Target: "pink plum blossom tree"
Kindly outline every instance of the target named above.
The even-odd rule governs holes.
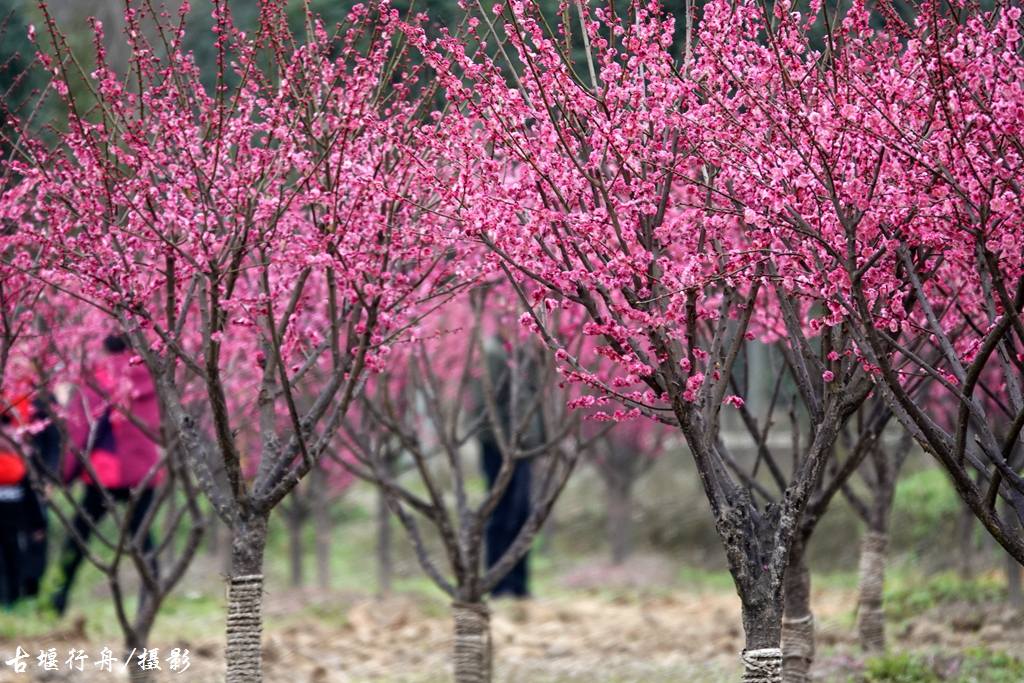
[[[739,31],[755,45],[756,31],[741,23],[760,9],[752,4],[708,5],[698,39],[678,66],[668,53],[674,27],[656,4],[633,4],[625,14],[566,3],[553,30],[532,2],[478,12],[468,37],[442,39],[422,46],[428,55],[442,53],[450,66],[438,68],[448,99],[458,107],[448,124],[458,145],[447,152],[453,166],[476,164],[447,199],[468,233],[488,246],[530,310],[522,321],[554,349],[567,378],[595,386],[626,405],[621,418],[646,416],[681,429],[695,461],[743,605],[745,681],[776,681],[780,675],[783,577],[798,524],[844,420],[860,405],[872,387],[867,368],[857,361],[850,331],[801,294],[788,271],[792,254],[778,236],[753,223],[733,195],[733,180],[725,175],[719,128],[712,124],[743,104],[721,100],[727,71],[718,63],[721,46]],[[778,500],[759,505],[748,484],[734,475],[717,441],[722,408],[742,401],[730,393],[730,381],[744,342],[770,323],[783,331],[796,384],[809,412],[810,434],[795,472]],[[602,339],[596,351],[620,366],[613,384],[588,373],[586,360],[575,356],[542,315],[549,303],[583,309],[585,334]],[[575,64],[564,47],[574,9],[584,30],[585,60]],[[496,59],[462,43],[498,39]],[[744,143],[757,132],[743,131]]]
[[[312,15],[302,44],[289,31],[282,3],[262,2],[258,30],[247,35],[234,26],[224,3],[215,4],[218,83],[212,93],[202,89],[198,65],[181,47],[187,3],[175,19],[146,2],[126,8],[130,77],[122,81],[107,64],[98,22],[96,66],[87,69],[70,52],[53,19],[46,20],[52,53],[39,56],[71,113],[55,149],[24,126],[20,153],[9,163],[20,181],[4,193],[0,215],[34,248],[50,254],[37,278],[103,311],[125,330],[156,383],[171,434],[176,438],[201,489],[233,533],[227,633],[227,681],[261,681],[261,603],[267,523],[271,511],[314,466],[332,439],[366,375],[385,366],[391,344],[432,299],[459,286],[460,251],[431,237],[442,218],[431,210],[433,191],[422,182],[434,166],[426,147],[392,145],[395,140],[410,142],[427,116],[432,92],[418,86],[419,72],[408,63],[398,35],[399,16],[386,2],[355,8],[343,35],[333,35]],[[204,438],[182,389],[193,378],[204,388],[214,438]],[[239,448],[247,425],[255,425],[258,458]],[[87,108],[73,96],[79,82],[88,88],[96,104]],[[223,464],[226,486],[217,486],[209,462]],[[143,19],[158,24],[154,41],[139,27]]]

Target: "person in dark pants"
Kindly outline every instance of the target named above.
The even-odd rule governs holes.
[[[8,474],[14,474],[13,468],[0,465],[6,473],[0,473],[0,603],[7,608],[24,596],[23,586],[26,578],[25,565],[25,554],[31,534],[46,523],[30,485],[24,465],[20,470],[22,474],[16,482],[10,482]],[[15,457],[13,453],[1,453],[0,457]]]
[[[32,495],[41,513],[38,524],[30,529],[27,535],[22,562],[22,594],[25,598],[38,596],[41,579],[46,570],[48,555],[48,509],[42,495],[33,489]],[[50,421],[43,428],[35,432],[32,437],[32,449],[29,466],[41,474],[43,468],[52,473],[56,473],[59,463],[61,434],[57,426]],[[48,421],[47,403],[38,397],[32,404],[34,421]],[[39,481],[46,480],[40,475]],[[49,396],[45,400],[51,400]]]
[[[516,463],[510,483],[486,524],[485,530],[487,567],[493,567],[512,544],[529,517],[531,509],[531,470],[529,462],[521,461]],[[491,592],[493,597],[509,596],[516,597],[525,597],[529,596],[528,583],[528,551],[500,581]],[[496,443],[482,443],[482,463],[489,490],[492,488],[500,470],[502,462],[501,452]]]
[[[70,482],[79,476],[86,485],[85,495],[72,525],[80,538],[70,535],[60,553],[56,590],[48,597],[52,607],[60,614],[64,614],[73,582],[84,555],[83,547],[87,545],[92,528],[110,510],[104,501],[103,488],[115,502],[128,502],[134,488],[143,484],[159,459],[155,441],[160,429],[159,411],[152,378],[144,366],[130,364],[131,355],[126,340],[120,336],[109,336],[104,341],[105,355],[95,367],[93,386],[82,386],[69,404],[69,427],[72,444],[84,451],[91,432],[93,439],[88,456],[96,481],[81,466],[77,458],[72,456],[65,458],[64,480]],[[129,529],[135,538],[153,500],[153,488],[159,484],[163,473],[159,471],[156,476],[150,477],[145,490],[141,492],[129,522]],[[148,529],[143,544],[143,552],[148,553],[154,546]],[[150,562],[155,574],[156,564],[154,557]]]
[[[24,585],[29,577],[26,564],[26,554],[31,538],[45,527],[45,518],[31,485],[27,467],[23,455],[15,451],[18,447],[15,434],[19,427],[25,426],[29,404],[27,397],[18,397],[12,405],[0,400],[0,426],[4,430],[6,439],[0,440],[0,606],[9,607],[25,595]]]
[[[512,421],[521,422],[531,408],[537,393],[535,365],[527,358],[519,358],[511,369],[505,346],[499,337],[485,341],[484,350],[496,415],[503,439],[510,451],[509,455],[538,447],[544,442],[544,430],[539,410],[535,411],[518,437],[518,444],[509,443],[514,435]],[[511,546],[528,519],[531,511],[531,467],[528,460],[519,460],[514,466],[512,477],[503,495],[486,523],[485,531],[487,567],[493,567]],[[494,486],[504,459],[493,425],[489,419],[477,435],[481,445],[482,468],[490,490]],[[499,582],[491,592],[492,597],[529,597],[528,551]],[[482,383],[478,383],[475,389],[477,410],[489,414]],[[518,396],[516,410],[512,406],[512,395]]]

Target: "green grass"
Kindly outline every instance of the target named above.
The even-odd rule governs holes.
[[[943,656],[937,653],[902,653],[867,659],[863,676],[863,683],[1018,683],[1024,679],[1024,662],[1009,654],[982,649],[967,650],[962,656]]]
[[[963,601],[973,604],[1005,600],[1006,589],[1004,580],[987,576],[965,579],[952,572],[944,572],[928,577],[922,577],[917,572],[895,572],[887,582],[884,599],[884,606],[888,618],[897,621],[926,612],[937,605]]]
[[[735,584],[729,572],[724,570],[704,570],[694,567],[681,567],[676,574],[677,583],[686,588],[698,592],[730,592],[735,590]]]

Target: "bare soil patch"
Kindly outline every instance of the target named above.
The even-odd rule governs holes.
[[[731,681],[739,679],[738,653],[743,645],[738,599],[732,594],[661,589],[646,596],[642,590],[610,597],[585,588],[593,580],[610,578],[607,572],[602,576],[567,575],[565,583],[580,588],[571,599],[498,600],[492,603],[493,642],[498,680],[531,683],[554,681]],[[346,683],[354,681],[449,681],[452,626],[443,601],[408,594],[380,600],[348,593],[307,590],[267,594],[265,610],[270,624],[264,636],[264,673],[267,683]],[[946,604],[889,629],[896,649],[931,649],[952,663],[965,648],[984,646],[1013,652],[1024,639],[1021,614],[1000,604],[974,605]],[[15,675],[10,667],[0,665],[0,681],[85,682],[127,680],[126,673],[99,671],[93,665],[103,644],[84,641],[85,624],[73,624],[38,643],[20,643],[32,655],[25,674]],[[852,626],[856,595],[851,591],[816,590],[813,598],[819,631],[819,656],[814,677],[820,680],[843,680],[863,667]],[[203,683],[223,680],[223,641],[160,643],[162,660],[172,647],[188,647],[191,665],[185,673],[156,672],[156,683],[186,682]],[[57,647],[61,670],[46,673],[35,665],[39,648]],[[68,671],[63,663],[71,646],[85,649],[90,656],[83,671]],[[1,642],[0,663],[12,657],[18,642]],[[626,569],[609,570],[623,573],[622,585],[633,586]],[[305,615],[283,623],[298,611]]]

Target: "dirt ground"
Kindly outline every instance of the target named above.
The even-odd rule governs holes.
[[[693,681],[710,682],[739,680],[738,653],[743,646],[738,598],[723,591],[650,588],[646,576],[638,582],[629,570],[608,569],[602,572],[587,570],[565,576],[563,598],[492,603],[492,632],[497,680],[536,683],[551,681]],[[288,615],[314,613],[326,616],[301,616],[282,626],[272,626],[264,633],[264,670],[267,683],[336,683],[377,680],[432,682],[450,680],[452,624],[442,603],[404,594],[384,600],[308,589],[304,591],[281,591],[265,596],[267,622],[287,621]],[[952,605],[942,606],[889,629],[895,649],[929,649],[953,659],[966,648],[979,646],[1016,651],[1024,640],[1022,615],[1001,605]],[[94,663],[103,645],[84,640],[80,624],[50,635],[44,642],[23,643],[30,655],[26,672],[20,675],[1,663],[11,658],[18,643],[0,640],[0,681],[82,681],[86,683],[128,679],[125,673],[99,671]],[[851,591],[816,590],[813,601],[818,624],[819,657],[815,667],[815,679],[844,681],[863,664],[851,625],[856,596]],[[180,673],[158,671],[155,681],[205,683],[223,680],[223,641],[215,639],[159,645],[189,648],[190,670]],[[36,664],[37,650],[56,646],[61,670],[44,672]],[[90,656],[83,671],[69,671],[64,664],[70,646],[84,648]],[[608,585],[621,587],[619,597],[609,597]],[[162,648],[161,660],[170,653]]]

